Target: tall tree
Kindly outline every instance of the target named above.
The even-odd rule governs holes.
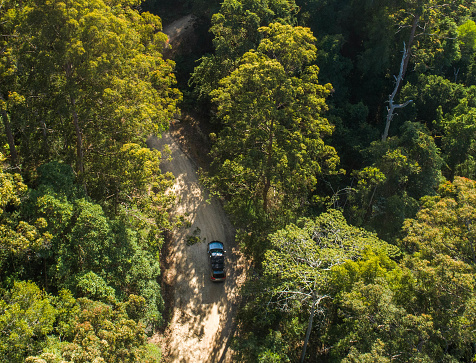
[[[11,1],[3,1],[0,7],[0,74],[2,81],[0,88],[0,115],[8,145],[12,164],[17,166],[18,160],[15,139],[15,131],[12,125],[12,109],[14,109],[15,105],[23,101],[22,93],[19,85],[22,75],[17,72],[17,67],[18,49],[23,40],[17,30],[19,23],[21,23],[23,16],[31,1],[24,2],[22,6],[18,6],[17,2],[13,0]]]
[[[262,26],[267,26],[272,22],[292,24],[293,18],[297,11],[297,7],[294,0],[273,0],[269,1],[237,0],[224,0],[219,12],[212,16],[212,26],[209,31],[214,35],[213,44],[215,50],[213,54],[203,56],[194,71],[191,81],[197,85],[199,95],[207,97],[211,91],[219,88],[219,80],[227,76],[238,67],[240,57],[258,45],[262,37],[258,29]]]
[[[353,223],[360,225],[365,225],[379,232],[379,236],[387,240],[395,240],[405,219],[413,217],[418,209],[418,200],[425,195],[435,195],[442,178],[441,169],[443,161],[434,140],[423,124],[407,122],[400,128],[402,136],[388,138],[386,142],[374,141],[368,149],[369,160],[373,161],[371,166],[352,172],[357,182],[354,192],[350,196],[347,211]]]
[[[218,107],[217,112],[224,126],[212,150],[214,159],[211,183],[230,199],[229,206],[243,222],[253,220],[252,215],[273,217],[283,221],[306,204],[306,194],[317,184],[316,176],[323,173],[331,173],[335,170],[338,158],[333,148],[325,144],[323,138],[331,133],[333,128],[321,114],[327,109],[325,99],[330,92],[331,85],[318,85],[318,66],[303,66],[315,57],[315,48],[312,44],[313,38],[308,29],[277,24],[272,24],[259,30],[266,36],[255,51],[246,53],[242,58],[239,66],[231,75],[220,81],[220,88],[210,94]]]
[[[0,340],[0,357],[2,361],[15,363],[22,362],[27,355],[34,354],[41,350],[45,343],[46,338],[48,334],[52,333],[56,317],[56,310],[51,302],[50,297],[38,288],[34,283],[28,282],[15,282],[11,290],[0,293],[0,326],[2,333]]]
[[[455,177],[453,183],[447,182],[440,185],[440,196],[427,197],[422,200],[422,205],[415,219],[408,219],[404,225],[406,236],[403,242],[408,251],[418,251],[429,260],[440,253],[450,256],[454,259],[476,266],[476,243],[474,235],[474,224],[476,220],[476,181],[460,177]]]
[[[99,190],[105,187],[112,196],[120,193],[115,159],[131,155],[122,155],[121,148],[126,143],[144,144],[145,138],[153,133],[159,133],[166,129],[170,119],[177,110],[176,106],[181,97],[179,91],[174,89],[173,62],[163,60],[161,54],[166,38],[161,31],[160,18],[147,13],[140,14],[131,8],[139,3],[135,1],[118,1],[113,6],[100,0],[64,2],[59,1],[39,2],[31,7],[27,7],[22,21],[16,29],[23,40],[18,51],[20,56],[17,62],[18,73],[24,74],[22,86],[26,93],[22,116],[27,120],[22,145],[24,165],[39,162],[36,155],[41,140],[48,144],[47,153],[41,161],[53,157],[62,159],[71,164],[94,198],[101,198]],[[42,122],[45,133],[37,133],[38,118]]]
[[[268,329],[276,329],[278,325],[286,326],[288,321],[299,320],[302,324],[292,324],[294,331],[281,330],[289,343],[287,355],[292,361],[297,361],[297,357],[301,355],[301,362],[305,358],[307,345],[310,340],[315,343],[320,339],[310,339],[311,332],[324,332],[327,328],[326,323],[330,319],[329,311],[336,292],[332,283],[333,269],[349,261],[357,261],[370,251],[387,256],[399,256],[399,249],[379,239],[376,235],[348,224],[340,211],[331,210],[313,219],[301,219],[297,225],[291,224],[269,236],[270,240],[270,249],[266,252],[263,264],[263,277],[250,280],[244,291],[252,294],[253,298],[249,300],[246,310],[254,311],[254,316],[244,322],[244,328],[252,328],[258,339],[266,335]],[[270,316],[258,322],[257,316]],[[297,355],[293,348],[302,347]],[[317,321],[314,325],[314,317]]]
[[[445,0],[433,0],[424,2],[418,1],[406,1],[395,9],[394,16],[398,31],[409,35],[404,48],[399,73],[396,79],[394,90],[389,96],[385,129],[382,138],[383,142],[387,137],[390,124],[393,118],[395,109],[405,107],[412,100],[407,100],[400,104],[395,104],[394,100],[403,83],[412,56],[415,70],[423,73],[430,68],[436,68],[437,73],[444,74],[454,61],[459,60],[460,56],[459,46],[457,40],[457,22],[470,14],[470,8],[471,2],[463,0],[449,2]]]
[[[11,270],[26,279],[30,279],[53,291],[63,288],[76,292],[83,291],[81,282],[91,273],[98,276],[109,287],[113,288],[119,302],[131,294],[145,297],[147,309],[144,324],[152,327],[160,324],[163,304],[157,277],[161,273],[158,258],[163,240],[161,233],[165,227],[160,215],[156,220],[139,208],[122,210],[114,219],[109,218],[102,207],[98,204],[86,199],[79,185],[74,182],[74,176],[71,168],[65,164],[51,163],[40,168],[41,175],[37,188],[30,190],[29,199],[23,202],[22,215],[29,220],[43,220],[45,234],[50,235],[50,240],[36,248],[36,254],[31,256],[26,267],[24,260],[16,259],[16,265],[10,264]]]
[[[7,169],[6,159],[0,152],[0,271],[3,278],[7,278],[8,262],[18,258],[23,259],[28,252],[37,251],[50,243],[52,235],[45,231],[46,224],[46,220],[41,217],[34,219],[31,222],[18,212],[22,203],[26,197],[28,189],[24,183],[22,177],[17,173],[9,173]]]

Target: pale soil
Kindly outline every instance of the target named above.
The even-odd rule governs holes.
[[[239,301],[238,290],[245,278],[245,262],[234,239],[234,230],[218,200],[212,199],[208,203],[209,195],[199,183],[196,164],[183,152],[176,140],[169,132],[160,139],[152,136],[148,141],[149,147],[161,150],[167,144],[171,151],[171,160],[162,163],[161,167],[164,172],[171,171],[176,179],[172,191],[179,197],[172,214],[185,216],[186,225],[174,233],[166,248],[165,264],[167,268],[162,272],[165,285],[171,287],[170,297],[172,304],[169,314],[169,324],[163,336],[157,335],[151,340],[161,343],[165,362],[231,362],[233,353],[229,345],[236,326],[234,320]],[[224,242],[227,253],[226,259],[227,279],[223,284],[210,282],[207,251],[207,243],[213,240],[219,240]],[[199,228],[201,242],[188,246],[185,241],[191,234]]]
[[[168,49],[165,49],[163,55],[165,59],[173,58],[178,53],[182,52],[186,52],[185,46],[181,46],[183,41],[186,44],[191,41],[193,41],[194,35],[194,25],[195,19],[192,15],[188,15],[179,19],[164,27],[163,31],[168,37],[167,43],[169,47]]]
[[[171,43],[185,32],[193,29],[193,25],[194,17],[191,15],[187,15],[175,21],[164,27],[163,32],[167,35],[169,39],[169,43]]]

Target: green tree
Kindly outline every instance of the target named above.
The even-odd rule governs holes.
[[[470,178],[476,177],[474,170],[475,144],[475,129],[476,125],[475,120],[475,116],[476,108],[468,106],[473,103],[473,99],[464,97],[460,99],[460,104],[454,108],[451,112],[441,116],[438,121],[438,125],[442,130],[442,146],[447,168],[446,172],[451,178],[457,175]],[[442,107],[438,110],[442,113]]]
[[[406,299],[413,299],[412,291],[408,283],[415,281],[411,271],[399,265],[384,254],[378,254],[367,251],[361,259],[354,261],[348,261],[332,270],[331,283],[335,298],[333,302],[331,324],[328,329],[325,339],[327,345],[332,346],[330,354],[336,360],[340,358],[347,362],[364,362],[371,357],[376,360],[369,361],[392,361],[410,362],[422,360],[429,361],[429,356],[423,352],[422,345],[435,333],[431,316],[407,309]]]
[[[26,279],[31,279],[54,291],[64,288],[69,289],[79,296],[85,296],[109,302],[115,296],[119,302],[134,294],[144,297],[147,303],[147,313],[143,323],[151,327],[160,324],[163,305],[158,278],[160,271],[159,259],[163,238],[159,233],[165,226],[159,225],[138,209],[129,210],[112,219],[108,217],[101,206],[85,198],[81,187],[76,184],[72,170],[68,165],[57,163],[50,163],[41,168],[36,189],[31,189],[29,195],[20,208],[21,214],[26,220],[44,220],[44,231],[51,237],[48,244],[43,244],[36,249],[36,254],[30,257],[28,264],[22,257],[9,262],[10,273],[19,275]]]
[[[145,299],[131,294],[124,303],[117,303],[112,306],[104,303],[83,298],[69,300],[69,313],[72,318],[70,335],[59,338],[51,337],[41,353],[36,356],[27,357],[26,362],[35,363],[79,362],[83,363],[92,362],[143,362],[148,363],[157,362],[160,358],[160,354],[151,344],[147,344],[147,338],[144,327],[140,320],[145,309]]]
[[[212,16],[212,24],[210,31],[214,36],[213,42],[214,53],[202,57],[190,80],[197,85],[200,97],[208,97],[211,92],[219,87],[219,81],[228,75],[238,67],[240,58],[247,52],[257,47],[262,37],[258,29],[263,26],[267,26],[272,22],[292,24],[293,18],[297,11],[297,7],[293,0],[254,1],[250,0],[224,0],[221,6],[220,11]]]
[[[22,41],[17,29],[23,18],[25,11],[30,6],[30,1],[23,2],[21,7],[15,0],[10,1],[3,1],[0,10],[0,75],[2,82],[0,89],[0,117],[2,120],[2,130],[8,144],[8,156],[10,156],[12,165],[18,165],[18,159],[17,148],[15,138],[15,130],[12,126],[12,123],[18,123],[19,121],[13,111],[15,107],[24,102],[24,96],[20,85],[22,78],[21,73],[17,71],[18,50]]]
[[[441,195],[423,198],[421,206],[415,218],[407,220],[404,225],[405,235],[403,243],[407,250],[413,252],[420,252],[425,258],[430,260],[438,254],[448,255],[457,260],[476,265],[476,247],[474,243],[473,229],[476,216],[476,182],[467,178],[455,177],[453,183],[447,182],[441,185],[439,191]]]
[[[286,354],[289,359],[296,361],[299,355],[304,356],[308,340],[313,344],[313,351],[319,344],[321,337],[311,338],[311,332],[319,335],[324,333],[328,327],[326,321],[331,325],[329,310],[337,293],[332,278],[334,269],[347,261],[359,260],[370,251],[387,256],[398,256],[399,249],[379,239],[376,235],[348,224],[340,211],[331,210],[314,219],[302,219],[297,226],[292,224],[270,236],[271,248],[266,252],[263,264],[263,277],[250,280],[244,290],[253,297],[244,309],[244,317],[249,319],[244,321],[245,337],[249,336],[248,328],[254,332],[253,340],[266,337],[261,343],[269,345],[265,340],[272,338],[266,330],[279,328],[283,335],[281,347],[281,353]],[[301,346],[304,339],[304,350],[292,350]],[[248,354],[255,353],[248,347]],[[253,312],[252,316],[248,316],[246,312]],[[314,323],[314,317],[318,318],[318,322]],[[278,346],[279,340],[273,340]]]
[[[113,6],[100,0],[90,1],[76,1],[66,4],[62,1],[42,2],[26,8],[22,20],[16,30],[22,41],[18,53],[17,68],[25,74],[21,86],[26,94],[25,101],[17,111],[27,121],[21,142],[22,159],[28,168],[33,167],[54,155],[74,167],[89,194],[97,199],[104,198],[104,189],[114,196],[123,191],[117,189],[131,181],[126,174],[118,175],[116,159],[134,156],[121,150],[123,146],[130,143],[144,145],[145,138],[151,134],[165,131],[170,119],[177,110],[176,106],[181,97],[179,91],[174,88],[173,62],[163,60],[161,54],[167,37],[161,31],[161,23],[159,18],[148,13],[139,14],[132,6],[139,5],[134,1],[116,2]],[[33,70],[42,70],[38,76]],[[39,151],[47,150],[46,155]]]
[[[0,153],[0,271],[3,278],[6,278],[7,267],[9,260],[18,258],[22,259],[26,253],[33,251],[37,251],[50,243],[52,236],[45,230],[46,224],[46,220],[40,217],[35,219],[30,223],[18,213],[22,202],[26,198],[28,188],[24,183],[22,177],[17,173],[9,173],[4,155]]]
[[[0,339],[0,357],[3,362],[22,362],[27,355],[37,353],[45,343],[46,336],[53,331],[56,314],[54,306],[52,305],[48,296],[33,283],[29,282],[15,282],[11,290],[4,292],[0,295],[0,329],[2,332]]]
[[[453,67],[454,69],[454,76],[453,78],[454,82],[461,82],[468,86],[475,85],[474,69],[475,63],[474,51],[476,47],[476,24],[473,20],[469,19],[457,27],[457,36],[461,57],[459,61],[454,63]]]
[[[426,124],[430,129],[436,133],[442,133],[441,127],[437,122],[441,117],[441,113],[445,115],[452,112],[458,105],[463,98],[472,99],[474,92],[461,84],[455,83],[441,76],[430,74],[420,74],[417,80],[405,85],[402,90],[402,97],[406,99],[412,99],[414,102],[402,112],[402,116],[409,120],[414,120]]]
[[[349,215],[354,223],[368,226],[377,231],[381,237],[390,240],[395,240],[405,219],[414,216],[418,208],[418,200],[426,195],[434,195],[442,179],[441,172],[443,161],[434,140],[422,124],[407,122],[401,127],[402,136],[398,137],[392,137],[383,142],[373,142],[368,150],[369,160],[373,160],[371,166],[352,173],[357,180],[357,185],[348,200],[352,203],[348,209]]]
[[[242,223],[249,224],[256,220],[264,220],[268,217],[274,218],[275,222],[288,220],[296,210],[305,205],[308,192],[316,186],[317,175],[334,172],[338,159],[335,150],[324,143],[323,138],[332,132],[332,127],[322,115],[326,108],[325,97],[329,94],[331,85],[318,85],[318,70],[316,66],[302,67],[315,57],[315,49],[311,42],[314,38],[307,29],[276,24],[259,30],[268,36],[259,45],[256,52],[248,52],[242,57],[240,65],[233,73],[220,82],[220,88],[211,94],[218,107],[217,113],[224,125],[212,150],[214,161],[212,167],[211,184],[229,199],[228,206]],[[284,38],[290,40],[289,46],[283,47]],[[272,59],[266,53],[273,55]]]
[[[427,260],[428,255],[419,252],[403,258],[399,263],[393,261],[383,254],[368,253],[368,250],[360,260],[348,261],[332,269],[330,286],[334,297],[329,315],[329,321],[322,343],[329,347],[329,354],[332,360],[351,362],[367,361],[370,357],[384,361],[408,362],[457,361],[470,361],[473,357],[471,342],[474,337],[474,284],[473,267],[440,253]]]
[[[102,358],[104,362],[147,362],[145,344],[146,346],[146,336],[144,332],[144,327],[140,322],[129,319],[126,313],[119,309],[115,310],[111,306],[86,299],[78,299],[81,310],[78,316],[78,320],[75,330],[75,335],[73,341],[66,344],[62,347],[62,357],[70,361],[87,363]]]

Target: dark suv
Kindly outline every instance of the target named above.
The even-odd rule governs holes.
[[[210,264],[211,272],[210,280],[215,282],[222,281],[226,280],[226,275],[224,270],[225,256],[225,252],[223,243],[218,241],[213,241],[208,244],[208,252]]]

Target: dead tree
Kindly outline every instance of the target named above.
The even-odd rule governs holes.
[[[399,74],[398,77],[395,77],[395,87],[393,91],[389,96],[389,99],[387,109],[386,123],[384,132],[382,136],[382,141],[386,141],[388,134],[390,125],[393,118],[395,109],[406,107],[413,100],[408,100],[401,104],[395,104],[394,99],[400,87],[403,80],[406,67],[410,53],[410,49],[406,47],[404,43],[403,57],[401,61]]]

